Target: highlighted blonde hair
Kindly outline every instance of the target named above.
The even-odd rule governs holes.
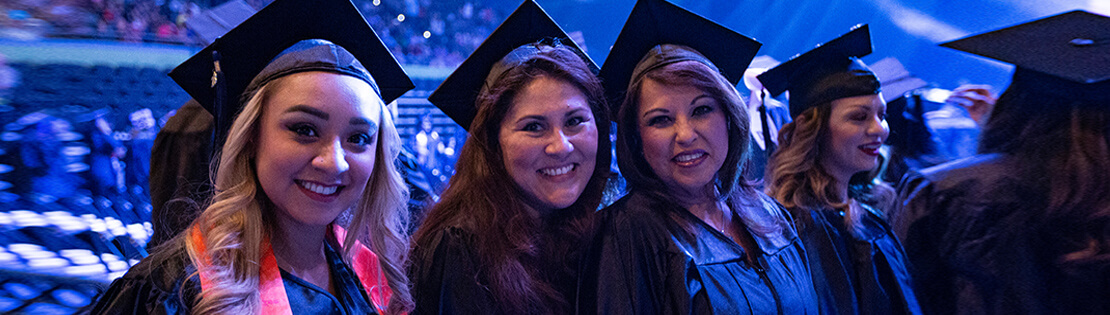
[[[218,160],[214,184],[216,192],[209,205],[194,223],[204,237],[212,288],[201,293],[192,312],[199,313],[253,313],[261,307],[259,295],[259,264],[262,240],[273,228],[271,203],[261,190],[254,164],[259,134],[259,125],[267,100],[283,78],[269,83],[257,91],[249,100],[232,125]],[[353,242],[360,240],[378,256],[381,270],[392,293],[386,313],[397,314],[411,310],[413,304],[404,267],[407,258],[408,238],[404,232],[408,219],[406,204],[408,196],[407,189],[395,164],[400,148],[400,139],[392,120],[383,107],[378,131],[379,137],[374,168],[360,200],[351,211],[343,246],[345,260],[351,263]],[[184,242],[187,253],[194,266],[202,261],[197,248],[188,242]]]
[[[826,103],[807,109],[797,116],[794,121],[783,126],[779,133],[779,146],[769,159],[766,172],[767,194],[775,198],[798,217],[803,210],[838,209],[845,211],[845,225],[853,233],[859,234],[863,212],[868,210],[850,204],[849,200],[842,200],[835,184],[835,178],[826,171],[820,162],[822,150],[829,136],[829,118],[831,114],[831,104]],[[887,211],[893,198],[894,190],[888,185],[873,181],[875,169],[854,174],[848,182],[848,197],[877,208],[883,212]]]

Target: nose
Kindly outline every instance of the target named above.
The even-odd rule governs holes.
[[[675,125],[675,139],[678,144],[685,145],[693,144],[692,143],[697,140],[698,136],[695,127],[689,119],[677,118]]]
[[[876,136],[881,139],[885,140],[889,134],[889,129],[888,124],[884,118],[877,116],[876,115],[872,122],[867,130],[868,134],[872,136]]]
[[[327,172],[333,174],[343,173],[349,169],[349,165],[345,159],[346,153],[339,139],[335,139],[328,144],[321,147],[320,151],[313,160],[312,164],[316,168]]]
[[[571,137],[566,134],[563,130],[559,129],[554,131],[548,144],[545,149],[546,153],[558,158],[564,158],[574,150],[574,146],[571,142]]]

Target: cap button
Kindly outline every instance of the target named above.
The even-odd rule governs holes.
[[[1076,39],[1072,39],[1069,43],[1073,46],[1078,47],[1084,47],[1093,46],[1095,43],[1095,41],[1091,39],[1083,38],[1074,38]]]

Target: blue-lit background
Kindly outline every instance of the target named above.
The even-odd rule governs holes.
[[[227,0],[4,0],[0,2],[0,258],[0,313],[70,314],[91,302],[96,294],[146,254],[145,246],[152,232],[148,182],[150,151],[156,132],[189,97],[165,75],[169,70],[203,47],[206,40],[186,24]],[[912,73],[937,88],[950,89],[965,83],[989,84],[999,93],[1006,85],[1013,67],[938,47],[937,43],[1076,9],[1110,14],[1110,0],[973,0],[673,0],[678,4],[764,43],[760,53],[781,61],[846,32],[855,24],[870,23],[875,52],[863,60],[870,63],[889,57],[897,58]],[[466,138],[461,129],[424,99],[520,2],[496,0],[353,0],[413,78],[418,87],[397,101],[396,116],[407,149],[418,166],[420,184],[434,195],[452,173],[456,152]],[[601,64],[636,0],[536,0]],[[230,3],[253,11],[271,0],[247,0]]]

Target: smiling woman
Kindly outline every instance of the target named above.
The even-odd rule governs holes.
[[[873,180],[880,165],[879,149],[890,132],[885,119],[886,105],[880,94],[880,84],[874,73],[859,59],[870,52],[870,39],[867,27],[863,26],[778,66],[758,77],[774,95],[789,89],[791,96],[789,104],[794,121],[783,126],[779,134],[780,147],[769,159],[767,173],[767,192],[790,209],[806,249],[810,270],[823,313],[836,314],[921,314],[907,268],[905,252],[883,216],[891,204],[893,190],[887,185]]]
[[[298,1],[278,0],[178,67],[171,75],[217,119],[217,138],[224,138],[213,183],[215,191],[206,208],[184,233],[156,248],[154,253],[114,283],[91,311],[98,314],[142,313],[347,314],[400,314],[412,309],[412,301],[404,269],[408,242],[402,230],[407,220],[406,190],[394,162],[399,152],[400,139],[385,105],[411,87],[410,81],[349,0]],[[271,26],[312,29],[308,34]],[[303,19],[304,15],[325,14],[329,18]],[[266,37],[257,34],[261,28],[267,31]],[[215,85],[209,80],[215,72]]]
[[[630,193],[600,212],[599,229],[589,257],[582,265],[589,267],[583,282],[588,300],[580,301],[583,313],[620,314],[817,314],[817,308],[801,245],[783,207],[752,187],[741,175],[749,153],[749,120],[743,101],[734,87],[760,44],[756,41],[663,0],[639,0],[600,73],[611,95],[624,97],[615,115],[618,126],[616,150],[621,173],[626,178]]]
[[[549,213],[554,210],[568,207],[576,201],[585,188],[596,166],[596,154],[598,150],[598,129],[586,96],[572,84],[545,75],[536,78],[517,95],[502,124],[499,137],[507,173],[521,188],[532,207],[541,213]]]
[[[461,150],[455,175],[414,236],[412,275],[417,303],[414,314],[570,314],[576,305],[579,259],[593,230],[592,215],[599,205],[609,176],[610,150],[608,117],[600,83],[592,70],[597,68],[532,0],[525,1],[428,99],[468,130],[471,136]]]

